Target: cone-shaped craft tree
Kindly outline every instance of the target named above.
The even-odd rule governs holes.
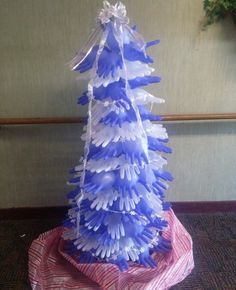
[[[148,65],[154,61],[146,53],[147,48],[159,42],[155,41],[145,43],[135,28],[129,28],[124,5],[120,3],[113,6],[106,2],[98,17],[97,27],[84,48],[72,61],[72,69],[81,73],[86,73],[89,79],[88,88],[79,99],[78,103],[83,105],[88,104],[88,116],[85,132],[82,138],[85,142],[85,150],[81,163],[72,170],[73,178],[68,182],[75,187],[68,195],[71,207],[68,213],[68,218],[65,222],[66,229],[64,235],[66,251],[78,257],[79,263],[107,262],[117,264],[121,271],[128,269],[128,261],[135,262],[148,267],[155,267],[156,263],[152,257],[153,252],[165,252],[171,249],[171,241],[165,239],[162,235],[168,224],[165,218],[165,212],[169,210],[170,205],[164,201],[164,192],[167,188],[167,182],[172,180],[172,175],[163,169],[167,162],[161,154],[171,152],[170,148],[165,145],[168,140],[166,129],[159,123],[160,117],[153,115],[148,108],[148,104],[164,102],[161,98],[156,98],[142,88],[151,83],[156,83],[160,82],[160,77],[150,75],[155,70]]]

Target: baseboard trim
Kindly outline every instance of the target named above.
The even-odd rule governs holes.
[[[227,201],[198,201],[176,202],[172,202],[172,206],[173,210],[177,213],[208,213],[229,212],[236,212],[236,200],[229,200]]]
[[[12,208],[0,209],[0,215],[1,219],[21,219],[54,218],[58,218],[63,220],[66,215],[68,208],[67,206],[56,206],[54,207],[28,207]],[[190,201],[184,202],[172,202],[172,206],[173,210],[177,213],[206,213],[229,212],[236,212],[236,199],[231,201],[200,201],[194,202]]]

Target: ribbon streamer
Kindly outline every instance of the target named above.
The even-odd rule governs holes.
[[[105,28],[105,24],[110,22],[114,23],[114,27],[122,27],[123,31],[126,31],[129,35],[130,39],[137,44],[137,45],[144,53],[145,51],[146,44],[142,36],[133,29],[132,30],[128,24],[130,19],[126,15],[126,9],[124,5],[120,2],[113,6],[107,1],[103,2],[104,7],[99,14],[97,18],[97,24],[94,30],[89,37],[88,41],[86,43],[82,48],[71,61],[70,64],[71,69],[74,70],[79,66],[88,55],[96,44],[100,42],[100,40],[103,36]]]

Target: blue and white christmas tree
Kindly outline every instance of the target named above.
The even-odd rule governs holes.
[[[154,61],[145,53],[149,46],[155,45],[159,41],[144,42],[143,38],[137,33],[136,28],[129,28],[124,4],[119,3],[114,6],[105,1],[104,6],[97,19],[97,26],[85,47],[72,61],[72,69],[81,73],[85,73],[89,79],[88,88],[78,100],[79,104],[83,105],[88,104],[88,117],[82,138],[85,142],[85,148],[81,163],[72,170],[73,178],[68,182],[75,187],[68,195],[71,206],[68,212],[68,218],[65,222],[66,229],[64,233],[65,245],[65,251],[78,256],[78,263],[107,262],[117,264],[122,272],[128,268],[128,261],[135,262],[148,267],[156,267],[156,263],[152,256],[153,252],[163,253],[171,249],[171,241],[167,240],[162,236],[162,232],[167,228],[166,211],[170,210],[170,204],[164,201],[164,192],[168,187],[167,182],[172,180],[171,174],[162,168],[168,163],[162,153],[170,153],[171,149],[166,146],[168,136],[165,128],[159,123],[160,117],[153,115],[149,109],[148,105],[163,103],[164,100],[153,96],[142,88],[147,85],[160,82],[160,77],[151,75],[154,70],[148,65]]]

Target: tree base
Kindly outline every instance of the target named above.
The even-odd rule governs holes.
[[[63,251],[64,240],[61,237],[63,227],[58,227],[42,234],[33,242],[29,250],[29,278],[31,283],[32,289],[37,290],[56,289],[80,289],[93,290],[97,289],[110,290],[127,290],[125,289],[145,290],[152,289],[165,290],[180,282],[191,273],[194,265],[192,246],[192,238],[177,218],[171,209],[166,216],[170,225],[169,229],[162,235],[171,240],[173,249],[166,254],[152,254],[158,265],[156,269],[145,268],[135,263],[129,263],[129,269],[122,273],[116,265],[105,263],[82,264],[76,262],[76,260]]]

